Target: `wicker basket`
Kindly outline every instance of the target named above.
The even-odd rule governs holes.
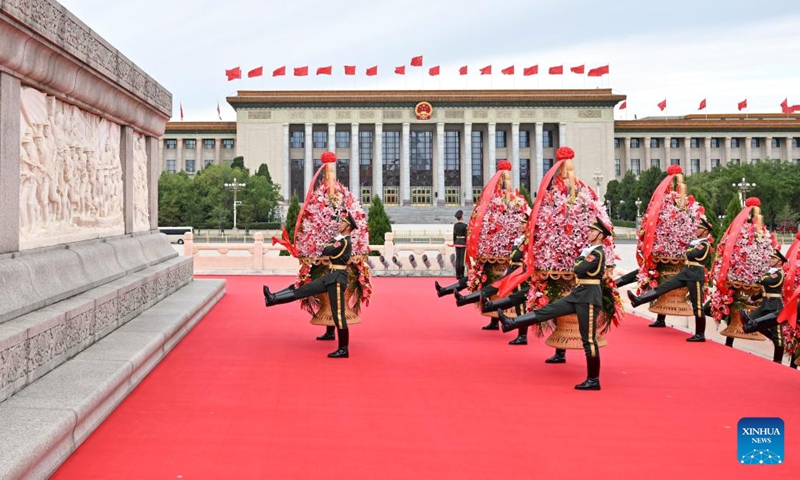
[[[741,313],[739,309],[731,311],[731,320],[728,326],[719,333],[724,336],[758,341],[765,341],[766,337],[759,332],[749,333],[745,333],[743,329],[743,323],[741,317]],[[762,291],[761,285],[736,282],[726,282],[727,286],[734,291],[737,300],[744,300],[745,298]],[[748,312],[754,311],[757,306],[747,307]]]
[[[499,278],[503,276],[509,265],[509,261],[494,257],[480,257],[478,260],[483,262],[486,273],[489,278]],[[504,310],[504,314],[515,319],[516,315],[515,308]],[[492,311],[490,312],[482,313],[483,316],[494,318],[498,318],[497,311]],[[501,298],[497,295],[488,296],[488,300],[493,301]],[[477,308],[480,308],[479,303]]]
[[[688,292],[688,288],[683,287],[671,291],[661,296],[651,303],[648,309],[652,313],[676,316],[694,316],[692,305],[687,301]],[[660,272],[664,282],[681,271],[685,259],[679,258],[670,258],[662,257],[655,260],[663,265]]]
[[[329,298],[327,292],[316,296],[320,303],[320,307],[316,314],[311,318],[310,323],[314,325],[335,326]],[[350,307],[351,303],[351,299],[354,294],[352,290],[348,289],[345,293],[345,313],[346,321],[348,325],[361,323],[361,319]],[[298,260],[303,264],[311,266],[318,265],[330,265],[330,261],[328,257],[302,257]],[[352,255],[348,264],[354,264],[364,262],[367,257],[363,255]],[[353,273],[352,270],[348,269],[349,280],[352,280]]]
[[[583,343],[581,339],[577,314],[571,314],[557,318],[556,328],[549,337],[545,341],[546,345],[561,349],[572,349],[583,350]],[[605,338],[598,335],[597,340],[598,347],[606,346],[608,342]]]

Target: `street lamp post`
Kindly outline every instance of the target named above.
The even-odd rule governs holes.
[[[756,183],[748,183],[743,176],[742,179],[739,183],[733,183],[732,186],[740,191],[740,202],[742,207],[744,206],[746,197],[746,193],[756,187]]]
[[[637,208],[637,218],[641,217],[640,210],[640,208],[643,202],[641,201],[639,197],[636,198],[638,199],[634,202]]]
[[[604,178],[604,177],[600,169],[597,169],[594,173],[593,178],[596,184],[598,197],[602,198],[600,191],[601,184]]]
[[[237,206],[242,204],[242,202],[236,200],[238,191],[246,187],[246,183],[239,183],[235,177],[232,183],[225,183],[224,186],[232,190],[234,195],[233,210],[233,231],[236,232],[237,230]]]

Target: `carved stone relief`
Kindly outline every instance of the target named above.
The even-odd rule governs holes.
[[[22,87],[21,95],[20,204],[20,241],[22,246],[35,246],[59,243],[59,238],[68,241],[80,236],[99,237],[124,233],[123,212],[123,183],[119,149],[121,126],[63,102],[32,88]]]
[[[150,228],[148,180],[147,171],[148,160],[146,149],[145,136],[134,132],[133,152],[134,170],[134,185],[133,194],[134,216],[134,231],[148,231]]]

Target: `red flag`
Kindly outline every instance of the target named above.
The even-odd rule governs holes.
[[[429,75],[434,76],[438,76],[440,73],[440,66],[436,66],[429,69]]]
[[[786,114],[790,113],[790,110],[788,104],[788,98],[789,97],[785,98],[783,102],[780,103],[780,105],[782,113]]]
[[[491,65],[489,65],[480,69],[479,68],[481,76],[482,75],[491,75],[492,71],[492,69]]]
[[[703,110],[705,109],[707,105],[706,103],[706,99],[704,99],[700,102],[698,110]]]
[[[345,65],[344,67],[344,71],[345,75],[349,75],[351,76],[356,74],[356,66],[351,66]]]
[[[369,76],[375,76],[377,75],[378,67],[376,66],[371,67],[366,69],[366,75]]]
[[[419,56],[412,57],[410,64],[412,66],[420,67],[423,66],[423,56],[421,55]]]
[[[548,73],[551,75],[559,75],[563,74],[563,65],[558,66],[550,67]]]
[[[739,112],[740,111],[743,109],[747,108],[747,99],[745,99],[737,104],[738,108]]]
[[[515,67],[513,65],[501,70],[501,73],[504,75],[514,75],[515,71]]]
[[[294,70],[294,76],[307,76],[308,74],[308,69],[307,65],[302,67],[295,67]]]
[[[184,118],[183,106],[182,108],[182,103],[179,104],[180,108],[180,116],[182,122]]]
[[[241,79],[241,68],[239,67],[235,67],[235,68],[228,70],[226,68],[225,72],[228,81],[230,81],[236,79]]]
[[[272,76],[274,77],[279,76],[285,76],[286,74],[286,68],[287,67],[283,66],[276,69],[272,72]]]
[[[587,76],[592,77],[601,77],[602,75],[609,74],[609,65],[599,67],[589,70]]]
[[[405,75],[405,66],[399,66],[395,68],[395,73],[399,75]]]
[[[467,75],[468,71],[468,65],[467,67],[466,65],[459,68],[459,74],[462,75]]]
[[[221,112],[219,103],[218,101],[217,107],[218,117],[220,121],[222,120],[221,116]]]
[[[571,67],[570,70],[571,72],[577,74],[584,74],[585,66],[586,65],[579,65],[581,66]]]
[[[627,102],[625,101],[623,101],[619,108],[620,110],[628,108],[627,107]]]
[[[324,67],[318,67],[316,71],[316,75],[332,75],[332,66],[328,66]]]
[[[665,98],[663,101],[658,103],[657,105],[662,112],[666,107],[667,105],[667,102]]]
[[[261,66],[248,71],[247,77],[250,78],[258,77],[263,75],[263,66]]]
[[[530,67],[524,68],[523,73],[524,76],[537,75],[538,73],[538,65],[535,65]]]

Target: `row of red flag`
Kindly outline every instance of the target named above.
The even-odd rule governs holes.
[[[796,105],[788,106],[788,97],[780,103],[781,110],[783,114],[788,114],[800,112],[800,105]],[[739,111],[747,108],[747,98],[742,101],[737,103],[737,107]],[[663,112],[667,107],[667,100],[665,99],[656,105]],[[699,105],[698,111],[706,109],[707,103],[706,99],[702,99]],[[627,101],[623,101],[618,108],[622,110],[627,108]]]
[[[609,65],[602,66],[586,70],[585,64],[569,68],[570,72],[583,75],[585,71],[588,77],[601,77],[609,73]],[[243,71],[240,66],[230,69],[226,69],[225,73],[228,81],[241,79]],[[539,64],[521,68],[523,76],[539,75]],[[293,67],[293,76],[308,76],[310,72],[309,66]],[[247,72],[247,77],[251,78],[263,76],[265,71],[262,65]],[[316,75],[333,75],[333,65],[316,68]],[[548,75],[564,75],[564,65],[548,67]],[[287,76],[287,66],[281,66],[272,71],[272,77]],[[344,75],[352,76],[356,75],[357,67],[353,65],[343,65]],[[516,75],[516,66],[512,65],[500,70],[502,75]],[[376,76],[378,72],[378,65],[365,68],[365,76]],[[438,76],[441,72],[441,67],[437,65],[428,68],[428,76]],[[411,59],[410,66],[415,67],[422,67],[423,63],[422,55]],[[491,64],[478,69],[481,75],[491,75],[494,68]],[[398,75],[406,75],[406,65],[394,67],[394,73]],[[464,65],[458,69],[459,75],[467,75],[469,71],[469,65]]]

